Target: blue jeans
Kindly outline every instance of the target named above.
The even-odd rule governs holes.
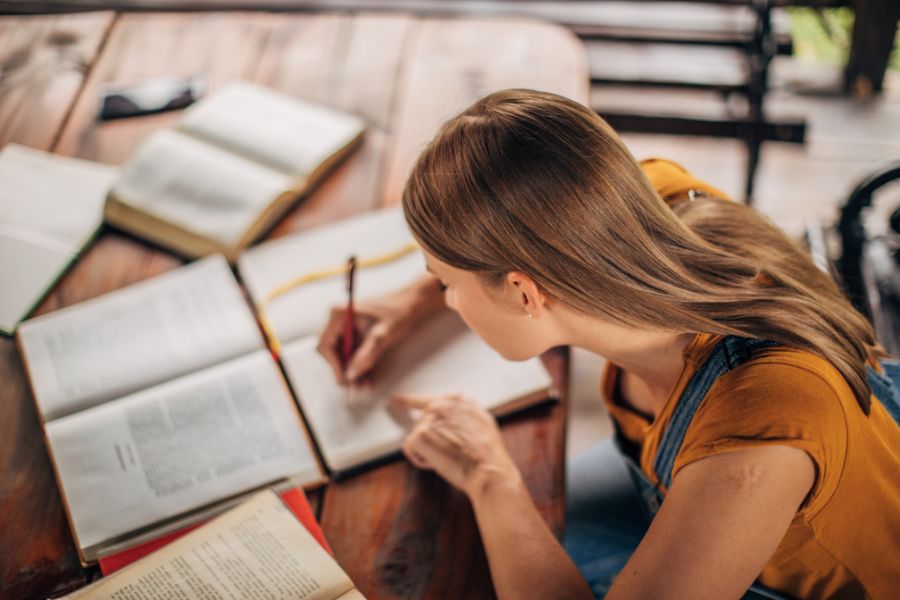
[[[603,598],[614,580],[642,539],[649,525],[624,462],[610,437],[567,464],[567,491],[566,528],[562,544],[589,584],[597,598]]]

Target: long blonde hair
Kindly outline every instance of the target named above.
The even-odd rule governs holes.
[[[832,279],[816,267],[804,251],[753,209],[727,200],[699,200],[673,210],[657,194],[630,153],[607,123],[585,106],[561,96],[532,90],[513,89],[491,93],[445,123],[417,160],[403,194],[404,213],[411,230],[425,249],[449,265],[479,273],[489,284],[498,285],[510,270],[525,272],[555,298],[580,311],[634,327],[679,332],[701,332],[767,339],[817,354],[832,363],[845,378],[864,412],[869,413],[870,391],[866,379],[865,360],[881,354],[871,324],[855,310]]]

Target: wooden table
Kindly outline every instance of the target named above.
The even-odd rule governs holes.
[[[365,116],[370,130],[365,144],[269,234],[277,237],[375,207],[397,203],[413,159],[443,121],[489,91],[510,87],[530,87],[554,91],[587,103],[588,79],[585,52],[577,39],[559,27],[523,20],[418,18],[402,14],[307,14],[231,13],[128,14],[94,13],[0,19],[0,146],[13,141],[64,154],[119,165],[151,131],[175,124],[177,112],[100,124],[95,118],[101,84],[166,75],[206,74],[210,91],[241,78]],[[493,596],[488,568],[470,507],[464,497],[435,476],[398,461],[310,494],[338,560],[369,598],[483,598]],[[28,387],[13,340],[0,337],[0,597],[32,598],[72,591],[98,576],[96,569],[83,569],[78,563]],[[179,266],[183,260],[108,227],[40,306],[38,315],[96,296]],[[503,424],[503,434],[547,523],[558,533],[563,522],[564,404],[531,410]],[[565,398],[565,352],[553,352],[545,357]]]

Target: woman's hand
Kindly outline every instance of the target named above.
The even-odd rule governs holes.
[[[444,305],[437,280],[431,274],[421,278],[408,287],[380,297],[357,302],[354,307],[355,325],[360,342],[348,364],[344,365],[341,349],[345,307],[333,307],[329,320],[319,337],[318,350],[332,367],[336,378],[342,385],[367,383],[373,379],[375,367],[384,354],[399,342],[422,320]]]
[[[505,479],[518,479],[519,473],[507,450],[494,417],[478,405],[474,400],[459,396],[421,396],[397,395],[392,398],[392,402],[413,410],[421,411],[421,416],[404,442],[403,451],[413,464],[420,468],[433,470],[450,483],[465,492],[471,499],[489,483]]]
[[[404,454],[418,467],[433,470],[466,494],[471,502],[487,556],[497,596],[502,600],[562,598],[574,600],[594,598],[591,590],[550,530],[537,510],[521,475],[507,450],[494,417],[471,400],[457,396],[440,396],[426,397],[401,395],[392,397],[392,402],[422,413],[403,445]]]

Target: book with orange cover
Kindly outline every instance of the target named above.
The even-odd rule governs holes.
[[[258,493],[226,512],[144,557],[66,597],[86,600],[113,598],[253,598],[325,600],[359,600],[364,598],[348,576],[286,503],[272,489]]]
[[[97,561],[103,575],[109,575],[173,542],[210,521],[205,520],[187,526],[183,528],[113,554],[102,557]],[[328,552],[333,555],[332,551],[302,488],[293,486],[277,492],[282,501],[298,521],[303,524],[316,541]]]

